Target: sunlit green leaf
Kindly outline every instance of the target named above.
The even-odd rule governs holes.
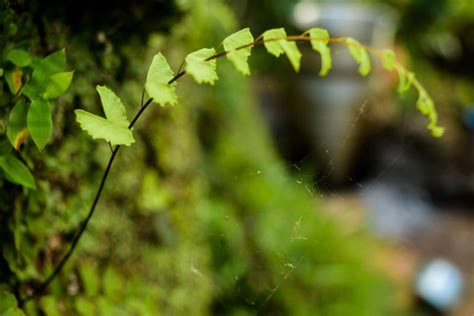
[[[327,30],[319,28],[313,28],[307,31],[311,39],[310,40],[312,47],[315,51],[319,52],[321,56],[321,65],[320,76],[326,76],[331,68],[332,66],[331,51],[328,46],[329,40],[329,34]]]
[[[224,49],[227,53],[226,56],[234,65],[238,71],[245,75],[250,75],[250,71],[248,63],[248,58],[251,54],[252,44],[254,40],[249,28],[246,28],[230,35],[223,40],[223,45]]]
[[[106,118],[114,124],[118,126],[124,127],[128,128],[129,122],[127,118],[127,113],[125,108],[120,98],[111,90],[107,87],[98,85],[96,88],[97,92],[99,93],[102,105]]]
[[[206,59],[212,56],[216,53],[214,48],[204,48],[189,54],[185,59],[186,64],[185,69],[187,73],[191,74],[198,83],[208,83],[213,84],[218,78],[216,70],[216,60],[214,59],[206,61]]]
[[[135,142],[132,132],[126,127],[117,125],[108,120],[104,118],[82,110],[75,110],[76,117],[76,121],[80,124],[81,128],[87,132],[94,139],[103,139],[108,142],[110,142],[113,146],[118,145],[124,145],[129,146]]]
[[[31,99],[40,98],[42,95],[51,76],[63,72],[66,64],[66,58],[65,51],[66,50],[62,49],[42,59],[38,66],[34,69],[31,80],[26,84],[22,92]]]
[[[74,71],[68,72],[63,72],[55,74],[50,77],[43,94],[43,99],[52,99],[57,97],[64,93],[68,88],[72,80]]]
[[[371,67],[371,62],[367,52],[364,48],[359,42],[352,38],[346,38],[346,44],[347,42],[349,52],[352,57],[359,65],[359,72],[362,76],[366,76],[370,73]]]
[[[27,118],[27,124],[29,132],[34,142],[40,151],[43,149],[49,140],[52,134],[52,118],[51,107],[48,101],[40,99],[36,99],[32,101],[32,102],[28,111]]]
[[[13,49],[15,50],[11,50],[7,56],[7,59],[17,66],[20,67],[25,67],[30,65],[32,60],[30,55],[25,51],[20,49]]]
[[[395,66],[395,53],[391,50],[384,50],[383,53],[383,58],[382,60],[384,68],[389,71],[393,70]]]
[[[0,157],[0,168],[5,172],[9,179],[16,183],[32,189],[36,189],[36,187],[34,179],[27,167],[18,159],[14,156],[10,154]]]
[[[415,77],[413,73],[408,71],[403,67],[398,65],[395,65],[395,70],[396,68],[399,78],[399,82],[397,90],[399,94],[406,93],[404,92],[408,91],[411,85],[414,78]]]
[[[9,117],[7,128],[7,135],[8,139],[13,147],[18,150],[24,141],[29,135],[27,127],[27,120],[28,106],[21,97],[11,111]]]
[[[437,126],[438,120],[438,115],[433,101],[426,91],[422,88],[418,88],[419,95],[416,106],[420,112],[424,115],[428,117],[429,121],[428,129],[432,130],[431,131],[433,136],[437,137],[441,137],[444,133],[444,128]]]
[[[272,54],[277,57],[284,53],[286,54],[296,72],[298,72],[300,68],[301,58],[302,56],[295,42],[286,40],[287,36],[285,30],[281,28],[264,31],[263,36],[264,44],[268,52]]]
[[[154,57],[150,66],[145,84],[145,88],[150,97],[157,103],[163,106],[167,104],[173,105],[177,103],[177,97],[175,89],[175,83],[169,84],[168,82],[173,78],[174,74],[169,65],[165,57],[161,53],[157,53]]]

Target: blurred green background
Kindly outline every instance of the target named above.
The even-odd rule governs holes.
[[[315,76],[316,61],[296,76],[286,60],[267,55],[260,46],[250,58],[252,77],[241,77],[227,60],[218,60],[219,80],[215,86],[200,86],[185,76],[178,84],[179,105],[164,108],[153,105],[134,128],[136,143],[120,152],[97,210],[69,263],[49,288],[47,295],[27,303],[24,310],[27,315],[432,315],[433,311],[421,309],[411,288],[413,273],[424,256],[440,254],[417,252],[398,240],[376,237],[367,222],[367,206],[353,197],[354,185],[385,176],[386,166],[372,167],[379,147],[402,139],[403,148],[416,148],[418,163],[431,165],[420,182],[408,182],[426,189],[440,208],[472,208],[472,176],[473,104],[474,8],[471,1],[366,1],[366,6],[380,6],[397,16],[391,46],[432,93],[447,132],[443,140],[433,139],[424,127],[425,123],[414,108],[415,96],[396,97],[393,77],[374,70],[372,82],[336,69],[336,76],[352,77],[369,102],[362,118],[353,115],[348,122],[357,124],[343,133],[342,151],[332,152],[327,160],[324,141],[313,142],[314,135],[299,120],[304,80]],[[111,151],[105,143],[92,141],[75,122],[74,109],[81,108],[98,114],[102,110],[94,86],[105,84],[118,93],[130,114],[138,110],[148,65],[155,53],[161,50],[176,71],[185,55],[202,47],[217,47],[224,37],[248,25],[255,36],[268,28],[284,26],[290,35],[299,30],[292,14],[297,1],[150,0],[141,2],[91,1],[52,1],[2,0],[0,10],[2,64],[11,48],[21,48],[42,57],[65,46],[69,69],[76,70],[72,85],[54,107],[54,140],[40,153],[28,139],[20,153],[37,179],[38,191],[30,191],[0,179],[0,289],[21,297],[28,293],[49,274],[65,250],[89,208]],[[0,112],[0,133],[4,134],[12,96],[2,81]],[[448,167],[465,182],[450,182],[452,174],[441,173]],[[468,267],[471,256],[460,261],[461,268]]]

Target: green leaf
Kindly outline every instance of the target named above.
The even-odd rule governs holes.
[[[110,89],[104,86],[97,86],[97,90],[100,96],[103,109],[107,119],[82,110],[76,110],[76,119],[80,124],[82,129],[89,133],[94,139],[103,139],[111,143],[113,146],[118,145],[124,145],[129,146],[135,142],[132,131],[128,128],[130,124],[127,118],[126,110],[120,98]]]
[[[408,71],[403,67],[398,65],[395,65],[395,70],[396,68],[399,78],[399,82],[397,90],[399,94],[402,94],[409,90],[413,80],[415,77],[413,73]]]
[[[250,71],[248,63],[248,58],[251,54],[251,50],[253,46],[254,39],[248,27],[230,35],[223,40],[223,45],[224,49],[227,53],[226,56],[234,65],[238,71],[245,75],[250,75]]]
[[[0,68],[0,76],[1,78],[4,74],[4,69],[2,68]]]
[[[0,293],[0,315],[4,315],[2,314],[8,310],[8,309],[17,307],[17,303],[16,299],[14,295],[8,292],[4,291],[3,291],[1,292]]]
[[[434,137],[441,137],[444,133],[444,128],[437,126],[438,116],[433,101],[426,91],[422,88],[418,88],[419,95],[416,106],[420,112],[424,115],[428,117],[429,121],[428,129],[430,129]]]
[[[42,96],[45,99],[52,99],[57,97],[64,93],[68,88],[72,80],[74,71],[68,72],[63,72],[52,75],[49,79],[44,92]]]
[[[99,93],[102,105],[106,118],[114,124],[123,127],[128,128],[129,124],[130,124],[127,118],[127,113],[125,108],[120,98],[111,90],[105,86],[98,85],[96,88],[97,92]]]
[[[154,99],[152,100],[164,107],[168,103],[172,105],[177,104],[177,97],[175,89],[175,83],[169,84],[168,82],[175,76],[169,65],[165,57],[159,52],[154,57],[148,72],[146,81],[145,88],[150,97]]]
[[[51,107],[48,101],[40,99],[34,99],[31,104],[27,116],[27,124],[29,132],[34,142],[39,150],[41,151],[45,146],[50,139],[52,134],[52,118]]]
[[[189,54],[186,56],[185,61],[186,62],[185,71],[193,76],[194,79],[199,83],[210,83],[212,86],[218,78],[216,70],[216,59],[206,61],[206,59],[212,56],[216,53],[214,48],[204,48]]]
[[[383,66],[386,70],[390,71],[394,69],[395,65],[395,53],[391,50],[385,50],[384,49],[382,57],[383,56],[382,60],[383,62]]]
[[[331,51],[328,46],[329,40],[329,34],[327,30],[319,28],[313,28],[307,31],[308,34],[309,32],[310,40],[313,49],[321,54],[321,65],[320,76],[326,76],[331,68],[332,66]]]
[[[363,76],[367,76],[370,72],[371,68],[371,64],[370,59],[366,50],[365,49],[359,42],[352,38],[346,38],[346,44],[347,42],[349,52],[352,57],[359,65],[359,73]]]
[[[113,123],[111,121],[104,118],[82,110],[75,110],[76,117],[76,121],[80,124],[81,128],[89,134],[94,139],[103,139],[108,142],[112,143],[112,146],[119,145],[124,145],[129,146],[135,142],[131,130],[126,127],[120,126]]]
[[[292,41],[287,41],[287,36],[284,28],[266,30],[263,34],[264,45],[269,53],[277,57],[284,53],[286,54],[292,65],[295,71],[298,72],[300,68],[301,59],[302,55],[298,49],[296,43]]]
[[[18,151],[21,145],[28,136],[27,121],[28,106],[21,97],[11,111],[9,117],[7,128],[7,135],[8,139],[13,147]]]
[[[32,100],[41,97],[51,76],[63,72],[66,64],[66,58],[64,49],[62,49],[42,59],[38,66],[34,69],[31,80],[26,84],[22,92]]]
[[[8,55],[7,54],[7,59],[17,66],[20,67],[25,67],[30,65],[32,61],[31,57],[26,51],[19,49],[15,49],[11,51],[10,51]]]
[[[24,186],[31,189],[36,189],[36,187],[34,179],[27,167],[18,159],[12,155],[8,154],[0,157],[0,167],[5,173],[13,182]]]
[[[16,95],[18,92],[22,84],[22,77],[23,73],[21,69],[20,68],[16,68],[12,71],[7,71],[5,75],[5,79],[9,88],[12,93],[12,94]]]

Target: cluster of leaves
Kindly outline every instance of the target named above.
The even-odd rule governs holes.
[[[3,178],[10,182],[16,183],[30,189],[36,189],[35,181],[27,166],[12,151],[19,153],[22,146],[30,137],[41,152],[51,138],[53,130],[52,117],[52,106],[51,101],[64,93],[72,82],[73,71],[65,72],[66,62],[65,50],[63,49],[41,59],[21,49],[13,49],[8,53],[4,67],[0,69],[0,73],[4,78],[12,95],[6,97],[7,102],[3,106],[9,105],[11,109],[8,114],[6,129],[6,139],[0,139],[0,171]]]
[[[338,38],[330,38],[328,31],[320,28],[312,28],[297,36],[288,36],[283,28],[271,29],[266,31],[255,40],[249,28],[245,28],[225,38],[221,43],[225,51],[217,53],[214,48],[203,48],[187,55],[184,61],[184,71],[173,72],[165,57],[160,53],[155,55],[149,69],[145,85],[145,89],[151,99],[162,106],[176,104],[178,99],[176,92],[176,80],[185,73],[189,74],[199,83],[208,83],[212,85],[218,80],[216,58],[226,56],[239,72],[245,75],[250,75],[250,69],[248,59],[254,46],[263,44],[268,52],[275,56],[286,55],[295,71],[300,71],[302,55],[297,46],[296,41],[308,41],[316,52],[321,54],[321,67],[320,76],[326,76],[332,67],[331,50],[328,44],[332,42],[346,45],[350,54],[359,65],[359,73],[363,76],[367,76],[371,70],[371,62],[369,52],[380,58],[385,69],[397,71],[399,78],[398,93],[404,93],[413,85],[418,92],[417,107],[422,114],[428,117],[429,121],[428,127],[435,137],[441,137],[445,130],[438,126],[438,116],[433,102],[429,95],[415,77],[413,73],[409,71],[395,59],[395,54],[390,50],[378,50],[364,46],[356,40],[350,37]],[[97,86],[97,90],[100,95],[106,119],[82,110],[76,110],[76,117],[82,128],[86,131],[95,139],[104,139],[112,145],[123,145],[130,146],[134,141],[130,124],[126,117],[126,111],[119,97],[106,87]]]

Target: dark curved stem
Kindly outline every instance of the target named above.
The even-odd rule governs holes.
[[[41,296],[47,288],[61,271],[73,253],[88,224],[94,213],[109,174],[113,163],[120,148],[118,144],[113,150],[104,173],[92,204],[87,216],[80,226],[72,241],[72,242],[68,251],[57,265],[51,274],[46,279],[31,295],[19,300],[19,305],[21,306],[26,302],[31,299]],[[146,103],[142,105],[137,113],[132,120],[128,127],[130,130],[136,122],[141,116],[148,106],[152,103],[153,99],[151,97]],[[173,77],[174,81],[185,73]]]

